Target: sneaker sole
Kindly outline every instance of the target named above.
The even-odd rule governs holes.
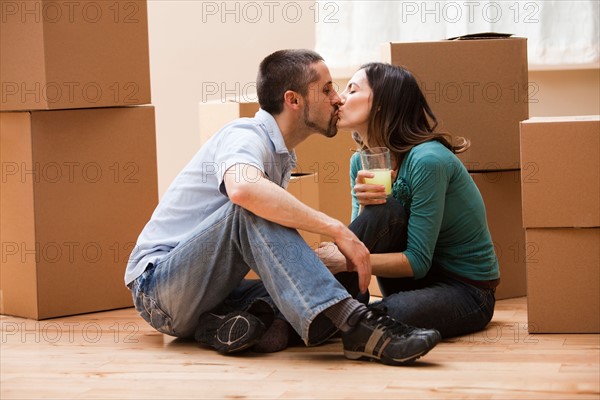
[[[221,325],[214,331],[209,329],[196,335],[196,339],[199,343],[210,346],[222,354],[230,354],[240,352],[253,346],[258,342],[265,331],[264,324],[256,317],[244,312],[233,313],[212,322],[214,324]],[[240,324],[242,326],[236,327],[236,324]],[[235,332],[237,327],[239,331]]]
[[[362,352],[355,352],[347,350],[344,350],[345,357],[351,360],[362,361],[378,361],[384,364],[389,365],[393,365],[397,366],[402,365],[409,365],[413,363],[418,359],[423,356],[427,354],[433,347],[424,350],[421,352],[402,359],[391,359],[387,357],[379,357],[375,355]]]
[[[426,348],[419,352],[407,357],[399,359],[390,358],[385,356],[377,356],[376,354],[359,351],[353,351],[344,349],[344,354],[347,358],[352,360],[369,361],[378,361],[384,364],[389,365],[408,365],[414,363],[416,360],[425,355],[435,347],[441,340],[441,335],[438,334],[438,337]]]

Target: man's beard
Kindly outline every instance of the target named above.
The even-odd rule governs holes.
[[[337,118],[332,114],[327,127],[323,127],[314,122],[309,119],[309,114],[310,108],[308,104],[304,107],[304,122],[307,127],[329,138],[336,136],[337,132]]]

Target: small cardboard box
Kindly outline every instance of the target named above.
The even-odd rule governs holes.
[[[525,237],[525,230],[522,226],[520,171],[504,171],[481,173],[472,173],[471,175],[479,190],[485,203],[488,225],[498,259],[501,276],[501,281],[496,291],[496,300],[525,296],[527,294],[525,258],[526,254]]]
[[[566,227],[600,227],[600,116],[584,116],[582,117],[557,117],[533,118],[521,123],[522,189],[523,193],[523,225],[527,228]]]
[[[319,205],[319,210],[330,216],[339,220],[346,224],[350,224],[351,212],[350,164],[350,157],[357,146],[348,131],[339,131],[335,138],[326,138],[322,135],[314,134],[295,148],[297,159],[297,165],[296,172],[303,174],[315,174],[318,179]],[[237,118],[253,117],[260,107],[257,102],[234,102],[212,101],[199,103],[200,127],[201,142],[205,143],[210,137],[226,124]]]
[[[26,0],[24,1],[2,1],[2,21],[0,28],[0,111],[87,108],[147,104],[151,103],[150,84],[147,9],[146,0],[110,1],[80,0],[75,1]]]
[[[0,153],[2,161],[0,188],[0,224],[2,255],[0,262],[0,313],[36,319],[42,319],[132,306],[132,297],[122,281],[126,263],[141,230],[150,217],[158,201],[154,107],[121,107],[116,108],[0,113]]]
[[[315,174],[302,174],[294,173],[292,176],[288,185],[287,190],[298,199],[307,205],[314,209],[319,210],[318,176]],[[299,231],[300,234],[310,247],[317,248],[321,240],[319,234],[306,231]],[[259,278],[254,271],[250,271],[245,278],[252,279]]]
[[[527,250],[528,314],[528,331],[534,333],[600,333],[600,228],[544,228],[544,229],[526,229]]]
[[[319,195],[318,174],[306,174],[294,173],[288,185],[287,190],[298,199],[310,207],[316,210],[319,210]],[[300,233],[309,246],[316,249],[320,242],[320,235],[318,234],[306,231],[300,231]]]
[[[458,155],[469,171],[519,169],[519,122],[528,118],[528,92],[533,91],[528,82],[527,43],[525,38],[483,35],[467,40],[448,40],[432,42],[400,43],[388,43],[383,46],[383,60],[396,65],[404,66],[415,75],[439,123],[439,130],[458,136],[465,137],[471,141],[470,150]]]
[[[297,171],[304,173],[318,173],[319,183],[320,210],[326,214],[348,225],[351,221],[352,205],[350,178],[350,159],[357,146],[351,136],[350,132],[340,130],[335,137],[329,138],[316,134],[311,136],[303,142],[299,144],[295,150],[297,157]],[[331,239],[323,237],[323,241]]]

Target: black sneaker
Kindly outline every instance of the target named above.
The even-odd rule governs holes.
[[[220,315],[212,313],[206,313],[202,315],[199,320],[199,325],[195,333],[195,338],[198,342],[212,347],[221,353],[226,354],[238,352],[249,348],[256,344],[266,330],[265,326],[261,320],[256,316],[244,311],[235,311],[225,315]]]
[[[346,358],[354,360],[376,360],[388,365],[404,365],[412,363],[432,349],[441,339],[440,333],[434,329],[420,329],[399,322],[388,316],[385,308],[373,307],[355,316],[351,316],[350,325],[352,326],[351,330],[342,334],[342,341]],[[352,324],[352,319],[358,320]]]

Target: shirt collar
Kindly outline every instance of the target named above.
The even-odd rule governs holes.
[[[295,166],[296,160],[296,156],[294,151],[288,151],[284,141],[282,133],[276,121],[272,115],[268,112],[260,108],[256,114],[255,113],[255,118],[259,120],[264,124],[267,129],[267,133],[275,148],[276,153],[281,154],[289,154]]]

